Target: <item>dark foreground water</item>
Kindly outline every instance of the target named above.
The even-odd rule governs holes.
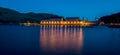
[[[0,28],[0,55],[120,55],[120,28],[110,28],[102,26],[92,27],[86,28],[82,28],[74,26],[75,27],[71,26],[13,26],[1,25]]]

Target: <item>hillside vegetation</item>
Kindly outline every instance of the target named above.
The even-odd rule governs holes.
[[[120,23],[120,13],[116,13],[116,14],[109,15],[101,17],[101,18],[98,20],[103,22],[106,23]]]
[[[34,22],[38,23],[43,19],[48,19],[52,17],[61,17],[59,16],[54,14],[42,13],[35,13],[31,12],[27,13],[21,13],[17,11],[12,10],[7,8],[0,7],[0,23],[6,24],[11,23],[21,23],[29,21],[30,22]]]

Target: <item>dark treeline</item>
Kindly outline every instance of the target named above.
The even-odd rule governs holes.
[[[107,15],[109,16],[104,16],[99,19],[99,21],[101,21],[105,23],[120,23],[120,13],[115,13],[117,14]]]
[[[20,12],[9,9],[1,7],[0,8],[0,23],[6,24],[9,23],[22,23],[30,21],[28,22],[34,22],[38,23],[43,19],[45,19],[53,17],[61,17],[59,16],[54,14],[42,13],[35,13],[31,12],[27,13],[20,13]]]

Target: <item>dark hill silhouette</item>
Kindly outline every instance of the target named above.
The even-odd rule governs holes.
[[[105,23],[120,23],[120,12],[118,13],[106,16],[101,17],[99,20],[99,21],[103,21]]]
[[[54,14],[42,13],[35,13],[31,12],[27,13],[21,13],[17,11],[12,10],[7,8],[0,7],[0,23],[6,24],[11,23],[21,23],[29,21],[30,22],[35,22],[39,23],[42,19],[46,18],[57,17],[61,17],[59,16]]]

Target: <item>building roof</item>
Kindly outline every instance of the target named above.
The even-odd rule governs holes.
[[[64,20],[69,21],[80,21],[80,18],[78,17],[66,17],[66,19]]]
[[[45,18],[41,20],[43,21],[60,21],[65,19],[62,17],[52,17],[50,18]]]

